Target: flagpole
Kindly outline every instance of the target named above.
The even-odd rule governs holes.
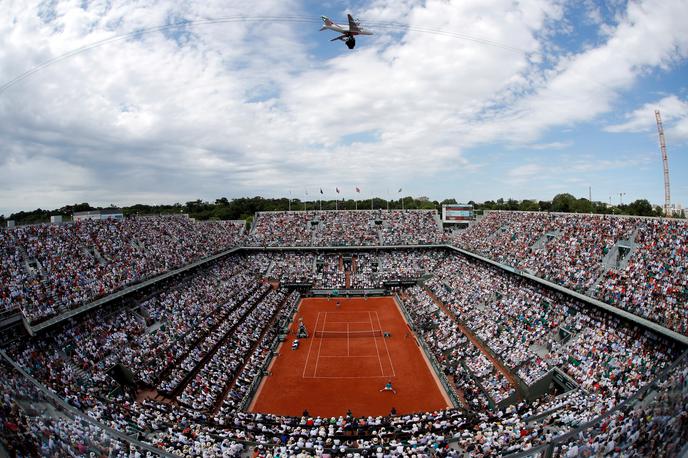
[[[289,190],[289,196],[288,207],[288,211],[291,212],[291,203],[292,197],[291,199],[292,193],[291,195],[291,190]]]

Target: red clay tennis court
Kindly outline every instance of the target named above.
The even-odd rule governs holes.
[[[299,350],[290,350],[295,334],[290,335],[288,340],[280,346],[278,355],[270,366],[271,375],[264,379],[250,407],[249,411],[291,415],[301,415],[305,408],[311,415],[326,416],[342,416],[349,408],[355,416],[370,415],[388,415],[393,406],[399,413],[439,410],[450,406],[448,398],[430,367],[393,298],[389,297],[369,298],[306,298],[300,303],[291,329],[295,330],[300,319],[304,321],[310,337],[301,340]],[[380,391],[389,380],[398,394],[388,391]]]

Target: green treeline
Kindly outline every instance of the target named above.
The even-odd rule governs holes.
[[[371,199],[356,201],[352,199],[313,201],[283,198],[265,198],[257,196],[232,199],[224,197],[217,199],[213,202],[198,200],[168,205],[152,205],[138,204],[122,208],[125,216],[159,214],[178,214],[183,213],[200,220],[216,219],[225,220],[245,220],[250,222],[256,212],[263,211],[309,210],[360,209],[371,209]],[[550,201],[503,199],[478,203],[472,201],[466,202],[474,205],[476,210],[506,210],[612,214],[647,216],[662,216],[662,207],[652,205],[645,199],[639,199],[631,203],[620,205],[608,205],[602,202],[592,202],[584,198],[576,198],[570,194],[558,194]],[[51,215],[63,215],[64,220],[69,220],[73,212],[101,209],[85,203],[66,206],[52,210],[39,209],[27,212],[23,211],[6,216],[0,214],[0,223],[4,226],[7,219],[14,221],[19,225],[48,222]],[[458,202],[454,199],[446,199],[442,201],[434,201],[424,197],[405,196],[403,200],[403,209],[435,209],[440,213],[442,204],[454,204]],[[389,200],[374,198],[372,204],[373,209],[402,209],[402,199]]]

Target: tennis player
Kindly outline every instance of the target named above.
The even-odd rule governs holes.
[[[380,392],[387,391],[392,391],[396,396],[397,392],[394,388],[393,388],[391,380],[388,380],[388,381],[385,385],[381,390],[379,390]]]

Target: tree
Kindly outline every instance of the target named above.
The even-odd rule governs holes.
[[[557,212],[570,212],[574,211],[575,203],[576,200],[574,196],[565,192],[564,194],[558,194],[553,198],[552,203],[551,210]]]
[[[628,214],[642,216],[654,216],[655,213],[651,204],[645,199],[638,199],[628,205]]]
[[[538,205],[541,211],[551,211],[552,203],[548,201],[540,201],[539,200]]]
[[[589,200],[584,198],[579,198],[581,199],[576,199],[573,203],[572,211],[579,213],[592,213],[592,205]]]
[[[537,201],[533,200],[524,200],[520,203],[519,208],[519,210],[524,211],[538,211],[540,210],[540,206]]]

